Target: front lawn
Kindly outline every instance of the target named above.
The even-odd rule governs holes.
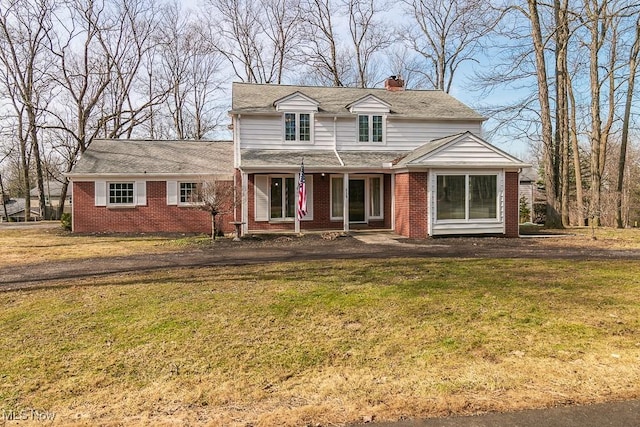
[[[640,265],[635,261],[557,261],[440,259],[395,259],[283,263],[255,266],[185,269],[68,281],[53,288],[2,293],[0,320],[0,411],[36,410],[56,413],[56,424],[151,425],[201,424],[222,425],[334,425],[372,419],[376,421],[541,407],[574,402],[583,403],[640,397]]]

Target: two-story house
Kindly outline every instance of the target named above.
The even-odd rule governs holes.
[[[399,79],[389,78],[382,89],[264,85],[234,83],[232,89],[232,119],[236,180],[241,184],[242,202],[235,218],[242,222],[244,233],[282,230],[295,231],[315,230],[392,229],[402,235],[417,238],[440,235],[465,234],[492,234],[513,237],[518,236],[518,173],[528,165],[482,140],[481,126],[485,118],[444,92],[433,90],[404,90]],[[304,161],[308,213],[299,222],[296,213],[299,172]]]
[[[211,226],[205,212],[194,209],[193,192],[207,179],[235,181],[235,212],[223,219],[226,231],[231,231],[230,221],[241,223],[243,233],[282,231],[342,230],[347,231],[356,229],[393,230],[402,235],[415,238],[459,234],[489,234],[513,237],[518,236],[518,173],[526,164],[483,140],[481,128],[485,118],[444,92],[433,90],[403,90],[401,80],[390,78],[384,88],[370,89],[234,83],[232,87],[232,108],[230,112],[233,142],[97,140],[91,145],[68,176],[73,184],[73,229],[79,232],[208,232]],[[296,214],[300,170],[304,162],[307,212],[300,220]]]

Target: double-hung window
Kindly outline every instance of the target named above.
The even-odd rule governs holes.
[[[285,141],[311,141],[311,114],[307,113],[284,113],[284,133]]]
[[[438,175],[436,180],[437,184],[436,196],[437,200],[437,220],[467,220],[498,219],[498,176],[494,174],[475,175],[467,174],[459,175]]]
[[[133,205],[135,201],[134,192],[134,182],[110,182],[109,185],[109,193],[108,195],[109,205]]]
[[[271,177],[270,184],[270,219],[290,219],[294,218],[296,210],[295,203],[296,192],[295,189],[295,180],[293,176],[289,177]]]
[[[383,142],[383,115],[358,115],[358,142]]]

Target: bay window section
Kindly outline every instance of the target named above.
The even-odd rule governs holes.
[[[295,181],[294,177],[272,177],[270,185],[270,219],[285,219],[294,218],[295,212]]]
[[[471,175],[469,178],[469,217],[472,219],[492,219],[497,218],[497,176],[493,175]]]
[[[437,188],[436,193],[436,220],[458,220],[481,219],[497,219],[497,201],[498,195],[497,182],[497,175],[468,175],[438,175],[436,181]]]

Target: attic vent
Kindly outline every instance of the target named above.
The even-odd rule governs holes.
[[[405,89],[404,86],[404,80],[403,80],[398,76],[391,76],[385,80],[385,89],[389,91],[402,91]]]

